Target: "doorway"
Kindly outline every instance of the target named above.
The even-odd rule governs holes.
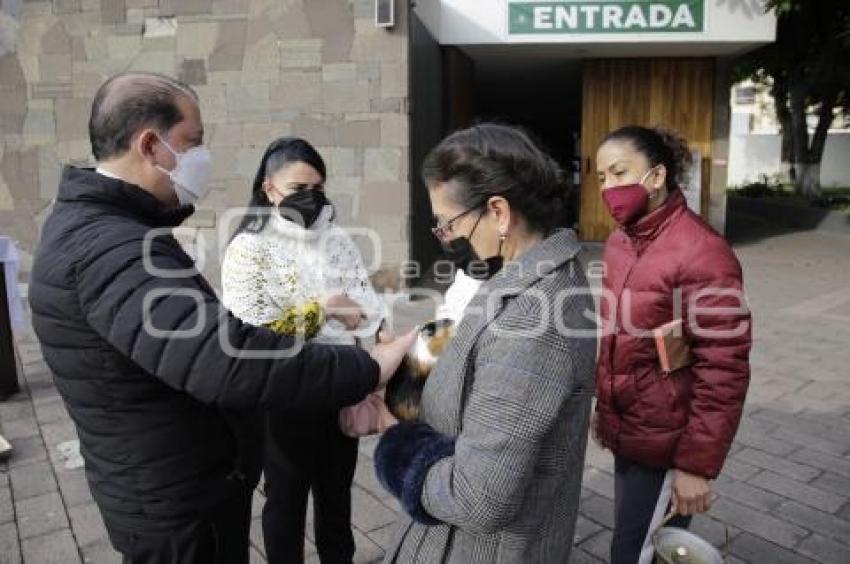
[[[684,187],[689,198],[695,197],[702,215],[707,218],[710,177],[714,99],[715,59],[710,58],[654,58],[650,59],[605,59],[585,61],[582,65],[583,86],[582,141],[581,153],[583,157],[580,194],[579,233],[583,240],[604,241],[616,226],[601,201],[594,161],[595,151],[606,134],[624,125],[633,124],[652,126],[661,125],[674,130],[686,138],[691,149],[700,162],[694,164],[701,175],[694,187]]]
[[[445,134],[481,121],[490,120],[523,127],[552,155],[566,173],[565,188],[570,205],[560,224],[575,228],[583,241],[604,241],[615,227],[601,200],[594,161],[597,146],[607,133],[626,124],[663,125],[684,136],[700,160],[693,195],[703,216],[707,217],[715,88],[716,62],[715,58],[656,58],[590,59],[574,46],[493,45],[439,46],[434,42],[414,50],[413,64],[412,167],[413,172],[411,221],[412,231],[428,234],[432,213],[417,175],[425,155]],[[425,273],[440,252],[434,241],[424,241],[421,236],[412,236],[411,255]],[[427,59],[430,71],[421,67]]]
[[[578,227],[578,203],[581,163],[582,73],[581,61],[547,53],[534,54],[521,50],[492,47],[445,47],[445,90],[447,98],[446,132],[462,128],[481,121],[493,121],[523,128],[559,163],[565,174],[565,189],[569,205],[559,224],[565,227]]]
[[[410,282],[428,286],[433,277],[429,270],[441,253],[430,233],[432,215],[426,191],[418,175],[425,156],[448,133],[482,121],[495,121],[524,128],[552,155],[565,171],[565,189],[570,204],[559,224],[568,227],[578,227],[579,191],[581,164],[581,133],[582,93],[581,62],[551,53],[535,57],[524,51],[491,47],[471,47],[439,46],[421,24],[414,27],[412,47],[411,192],[410,255],[419,275],[408,276]]]

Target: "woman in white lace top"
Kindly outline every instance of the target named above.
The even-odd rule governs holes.
[[[334,211],[324,192],[326,169],[322,158],[308,142],[295,138],[280,138],[267,148],[255,179],[249,209],[225,253],[222,274],[223,303],[241,320],[278,331],[332,343],[351,344],[357,338],[375,335],[387,309],[373,289],[359,251],[345,231],[333,223]],[[357,458],[357,440],[342,434],[336,413],[305,413],[297,418],[268,414],[264,465],[267,501],[263,511],[264,536],[269,563],[302,561],[307,493],[313,490],[316,542],[321,561],[350,562],[355,550],[350,524],[350,489]]]

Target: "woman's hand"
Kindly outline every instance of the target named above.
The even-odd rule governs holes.
[[[601,449],[605,450],[606,448],[601,441],[598,428],[599,424],[599,419],[598,412],[594,411],[591,415],[590,424],[590,431],[591,437],[595,444]]]
[[[703,477],[686,472],[678,469],[674,469],[674,474],[671,499],[672,511],[684,516],[703,513],[709,510],[713,502],[711,487],[709,481]]]
[[[390,428],[399,423],[398,419],[390,412],[384,401],[381,401],[379,407],[378,422],[378,432],[383,433]]]
[[[355,330],[366,317],[366,316],[360,304],[347,296],[341,294],[337,294],[329,297],[324,301],[323,306],[326,318],[339,320],[347,330]]]
[[[386,390],[383,389],[371,394],[375,399],[374,405],[376,406],[377,416],[377,433],[383,433],[391,427],[399,423],[399,420],[390,412],[386,403]]]

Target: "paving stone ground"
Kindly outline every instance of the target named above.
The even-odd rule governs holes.
[[[755,344],[752,355],[752,382],[741,428],[726,467],[714,487],[721,497],[709,515],[696,518],[692,529],[719,546],[729,526],[731,563],[812,563],[845,564],[850,562],[850,339],[850,237],[806,232],[746,238],[734,246],[744,268],[747,290],[754,317]],[[23,371],[22,392],[0,405],[0,429],[15,447],[14,457],[0,465],[0,564],[111,563],[120,561],[112,549],[72,448],[77,436],[29,328],[16,335]],[[606,562],[613,517],[612,457],[591,445],[588,449],[573,563]],[[398,505],[377,483],[371,461],[376,439],[362,440],[353,490],[353,522],[357,544],[356,562],[378,562],[392,535]],[[252,533],[252,561],[265,562],[259,517],[264,497],[256,492]],[[400,309],[398,325],[404,328],[428,316],[429,310],[421,304]],[[319,562],[308,531],[308,562]],[[598,247],[588,249],[588,258],[598,257]]]

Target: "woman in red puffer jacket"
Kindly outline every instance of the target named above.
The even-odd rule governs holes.
[[[660,130],[629,125],[607,135],[597,152],[597,168],[603,200],[620,227],[607,241],[604,254],[605,269],[601,314],[605,324],[597,370],[597,405],[592,426],[596,440],[615,454],[615,526],[611,550],[612,564],[632,564],[652,561],[650,534],[670,509],[678,514],[670,524],[687,527],[692,514],[706,511],[711,505],[711,482],[720,472],[738,426],[749,381],[750,315],[743,296],[741,268],[728,243],[687,206],[678,183],[690,164],[690,153],[684,140]],[[662,369],[652,330],[679,318],[692,358],[683,367],[668,373]]]

